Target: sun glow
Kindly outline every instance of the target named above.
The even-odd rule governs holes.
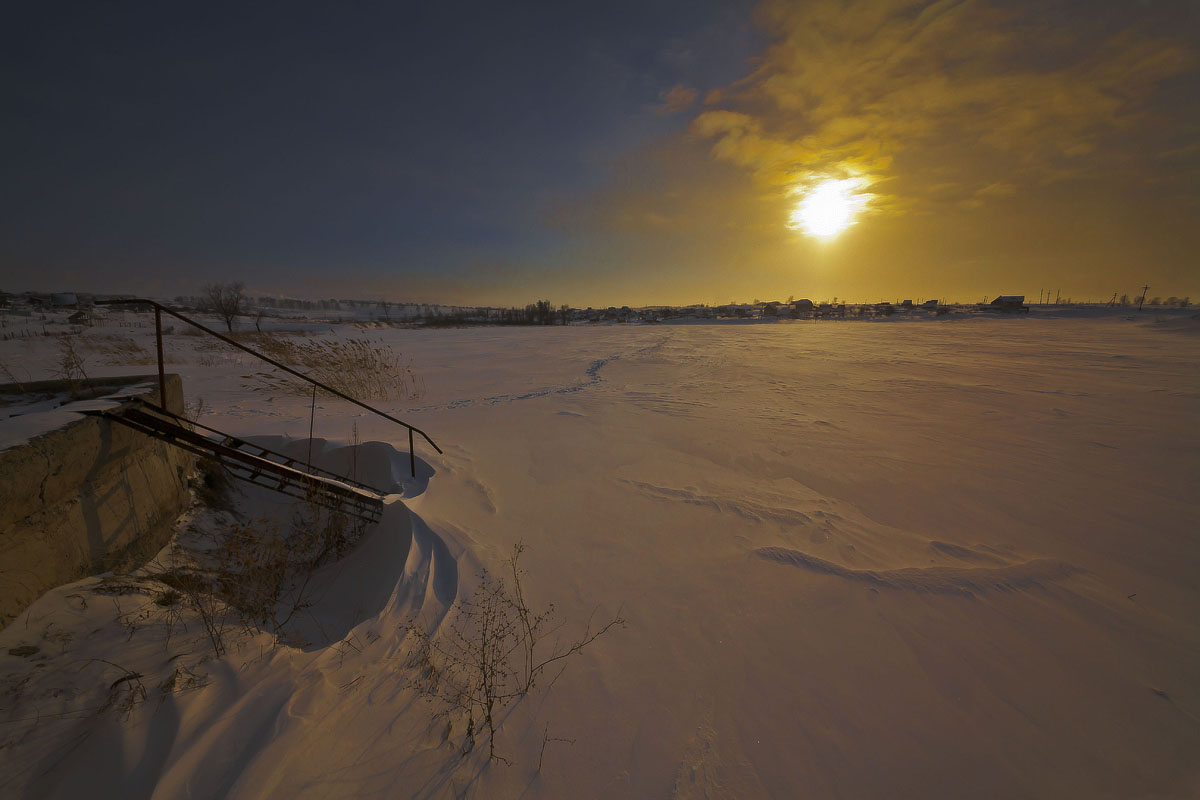
[[[860,178],[838,179],[825,180],[805,193],[792,213],[790,227],[799,228],[809,235],[819,238],[832,238],[851,225],[855,224],[857,215],[866,204],[870,196],[856,191],[864,185]]]

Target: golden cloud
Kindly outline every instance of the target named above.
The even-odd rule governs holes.
[[[906,208],[945,194],[945,186],[956,184],[958,202],[966,204],[1014,194],[1020,184],[1050,181],[1072,173],[1071,161],[1097,156],[1112,139],[1146,124],[1153,113],[1144,102],[1157,84],[1192,67],[1196,55],[1185,43],[1132,28],[1087,36],[1042,23],[1036,14],[965,0],[858,0],[803,3],[769,0],[757,10],[758,20],[773,41],[758,68],[742,82],[706,97],[706,107],[691,123],[691,133],[710,144],[713,157],[750,170],[762,185],[790,191],[824,177],[858,177],[875,186],[876,210]]]
[[[606,183],[579,196],[563,197],[547,208],[547,223],[567,235],[559,260],[576,270],[561,295],[615,302],[720,302],[770,296],[849,296],[859,301],[915,296],[977,298],[985,293],[1033,293],[1051,280],[1076,296],[1104,297],[1130,286],[1130,264],[1137,264],[1136,280],[1173,286],[1174,294],[1195,294],[1195,270],[1199,116],[1190,100],[1197,79],[1195,54],[1181,35],[1180,12],[1113,3],[1110,13],[1096,14],[1086,0],[1050,0],[1000,5],[969,1],[769,2],[755,12],[771,43],[748,76],[687,99],[688,130],[650,141],[614,160]],[[868,181],[870,224],[855,225],[831,244],[790,229],[798,192],[824,177]]]

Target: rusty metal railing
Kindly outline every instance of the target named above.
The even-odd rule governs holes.
[[[164,312],[191,326],[310,384],[401,426],[408,430],[411,475],[416,478],[414,443],[414,434],[419,434],[441,455],[442,450],[424,431],[306,375],[209,328],[178,312],[153,300],[141,298],[123,299],[95,300],[96,305],[128,305],[149,306],[154,308],[160,395],[160,406],[166,411],[166,388],[161,318]]]

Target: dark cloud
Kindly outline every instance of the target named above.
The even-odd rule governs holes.
[[[677,84],[670,89],[660,93],[661,102],[656,110],[664,114],[675,114],[686,110],[694,104],[699,95],[698,90],[681,84]]]

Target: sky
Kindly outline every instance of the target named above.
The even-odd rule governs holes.
[[[1006,293],[1105,300],[1117,293],[1200,297],[1200,4],[1191,0],[985,2],[912,0],[740,2],[618,0],[604,3],[32,3],[8,10],[0,42],[0,175],[0,289],[189,294],[208,281],[242,280],[255,294],[505,305],[545,298],[577,306],[718,303],[803,297],[864,301],[936,298],[971,301]],[[831,179],[852,182],[860,209],[853,224],[831,238],[816,238],[795,223],[796,207]]]

